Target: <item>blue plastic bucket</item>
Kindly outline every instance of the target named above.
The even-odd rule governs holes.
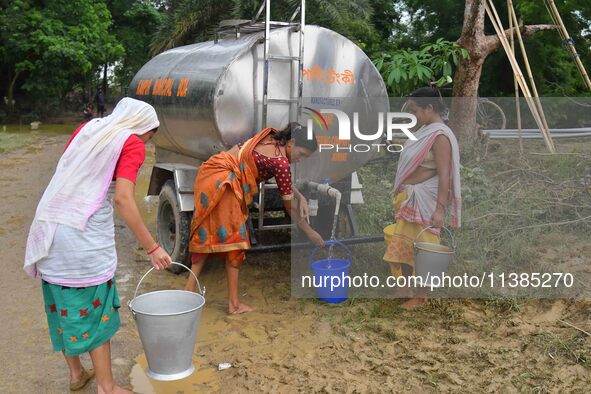
[[[328,303],[339,303],[348,299],[348,293],[349,289],[346,282],[342,279],[348,276],[352,258],[351,252],[345,245],[335,240],[331,240],[324,243],[327,245],[337,245],[342,247],[347,253],[349,259],[323,259],[314,261],[320,248],[318,247],[313,250],[309,258],[310,267],[314,274],[314,284],[316,291],[317,298]]]

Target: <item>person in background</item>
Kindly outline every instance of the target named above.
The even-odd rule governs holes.
[[[259,182],[274,177],[286,210],[313,243],[319,246],[325,244],[322,238],[306,221],[309,212],[306,198],[293,187],[291,179],[290,163],[295,163],[313,154],[318,147],[316,138],[308,139],[306,128],[297,123],[290,123],[284,130],[269,128],[263,130],[245,142],[234,146],[230,150],[216,154],[201,165],[195,183],[195,211],[191,226],[190,251],[192,255],[192,270],[198,277],[207,259],[210,254],[220,254],[225,256],[229,296],[228,309],[230,314],[244,313],[253,310],[250,306],[240,302],[238,294],[238,284],[239,270],[245,259],[245,250],[250,248],[249,234],[247,229],[248,209],[253,197],[258,191]],[[195,279],[190,274],[184,290],[193,290],[196,285]]]
[[[105,98],[104,93],[102,87],[98,87],[95,99],[97,105],[97,109],[98,117],[100,118],[104,117],[105,109]]]
[[[445,105],[437,88],[425,87],[416,90],[408,96],[410,111],[416,116],[419,128],[414,134],[418,141],[409,140],[405,143],[399,159],[394,187],[394,195],[393,202],[396,222],[393,236],[387,247],[384,258],[390,265],[391,274],[397,277],[414,275],[415,261],[413,242],[420,232],[419,242],[440,243],[440,229],[444,224],[445,211],[451,211],[451,225],[456,228],[460,226],[461,212],[460,164],[458,143],[452,131],[443,121],[441,115],[445,110]],[[426,287],[418,289],[418,294],[403,304],[403,308],[412,308],[427,303]],[[395,297],[408,298],[412,296],[411,288],[399,288]]]
[[[94,107],[92,103],[91,102],[87,102],[84,108],[83,113],[84,121],[86,121],[86,122],[94,118]]]
[[[159,122],[154,108],[148,104],[131,98],[124,98],[119,102],[110,116],[85,123],[74,132],[38,205],[27,239],[24,269],[31,277],[40,279],[51,341],[54,351],[62,351],[70,372],[70,390],[81,390],[96,373],[98,393],[132,393],[116,385],[112,375],[110,340],[120,328],[119,309],[120,305],[115,276],[117,262],[112,201],[123,219],[147,253],[154,268],[163,269],[170,266],[171,258],[155,241],[143,222],[134,198],[134,191],[137,174],[145,158],[145,145],[157,131]],[[79,355],[88,351],[95,371],[88,371],[82,366]]]

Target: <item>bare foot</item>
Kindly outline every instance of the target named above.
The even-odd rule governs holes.
[[[255,309],[246,304],[240,303],[239,302],[237,306],[235,306],[230,303],[229,304],[229,314],[239,314],[251,312]]]
[[[429,301],[425,298],[412,298],[401,305],[403,309],[409,310],[425,305]]]
[[[121,387],[115,384],[116,385],[113,385],[111,390],[106,390],[102,387],[99,385],[97,385],[97,390],[98,394],[133,394],[133,391],[128,390]]]
[[[392,298],[411,298],[412,296],[412,292],[411,288],[407,287],[398,287],[394,293]]]
[[[80,390],[85,387],[88,383],[94,376],[94,370],[92,369],[86,370],[82,367],[78,373],[71,375],[70,384],[70,391],[76,391]]]
[[[133,391],[122,388],[123,387],[116,386],[114,390],[113,389],[113,394],[134,394]]]

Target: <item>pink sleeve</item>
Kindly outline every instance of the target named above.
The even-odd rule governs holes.
[[[144,161],[145,157],[145,146],[142,140],[136,135],[131,135],[126,141],[124,145],[115,170],[114,178],[124,178],[130,180],[135,183],[136,181],[138,172]]]

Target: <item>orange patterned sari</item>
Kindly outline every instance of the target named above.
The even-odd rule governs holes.
[[[256,145],[275,129],[267,128],[245,142],[239,152],[238,157],[226,152],[221,152],[211,157],[200,166],[194,185],[195,207],[194,215],[191,226],[191,235],[189,249],[191,253],[228,253],[230,263],[238,268],[244,260],[244,250],[250,249],[250,243],[247,225],[248,209],[253,197],[258,191],[258,171],[253,158],[252,152]]]

